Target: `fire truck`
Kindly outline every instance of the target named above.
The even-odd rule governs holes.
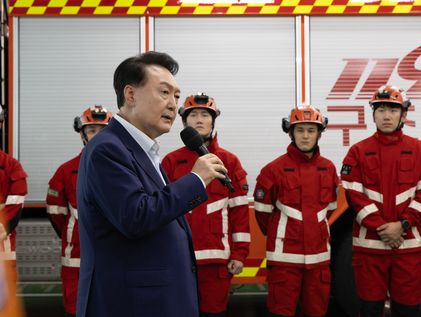
[[[124,58],[149,50],[166,51],[180,63],[180,70],[176,78],[182,90],[181,101],[190,94],[202,91],[214,97],[223,112],[215,127],[220,134],[220,144],[237,155],[248,173],[252,245],[244,272],[232,279],[235,284],[260,284],[265,282],[265,241],[255,221],[252,197],[256,177],[263,166],[284,152],[290,140],[282,131],[281,121],[295,105],[313,104],[329,118],[329,124],[320,142],[322,155],[331,159],[339,171],[342,160],[351,145],[373,133],[375,128],[368,102],[374,90],[383,84],[393,84],[404,88],[412,102],[404,132],[415,137],[421,136],[421,42],[419,36],[421,25],[421,0],[396,1],[312,0],[223,0],[133,0],[10,0],[6,8],[8,12],[2,34],[2,106],[5,110],[2,147],[18,159],[28,173],[28,193],[22,219],[18,227],[18,267],[21,281],[59,281],[60,244],[45,216],[45,199],[48,181],[58,166],[80,152],[83,145],[72,129],[72,120],[88,106],[100,104],[116,113],[117,109],[112,83],[113,71]],[[356,300],[352,277],[350,229],[353,216],[341,188],[337,209],[331,217],[333,282],[332,295],[350,316],[355,316]],[[176,121],[171,132],[160,138],[162,156],[183,145],[179,137],[182,126],[181,119]]]

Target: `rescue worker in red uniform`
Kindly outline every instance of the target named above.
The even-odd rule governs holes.
[[[250,240],[248,199],[247,198],[248,186],[246,178],[247,173],[243,168],[239,160],[235,155],[220,147],[217,140],[217,136],[213,134],[216,118],[220,113],[213,98],[202,93],[186,97],[184,104],[179,110],[184,126],[190,126],[197,130],[204,139],[204,143],[210,152],[219,157],[228,171],[228,176],[231,180],[235,191],[231,191],[217,180],[212,181],[206,188],[208,196],[207,202],[192,210],[186,217],[191,227],[197,267],[199,290],[200,316],[225,316],[229,296],[230,282],[233,275],[241,272],[248,253]],[[174,181],[190,172],[198,156],[195,152],[184,147],[168,154],[162,161],[162,165],[170,180]]]
[[[374,94],[369,103],[373,111],[373,116],[377,131],[371,136],[353,145],[344,159],[341,171],[342,184],[346,191],[349,203],[356,213],[353,229],[353,263],[357,293],[361,300],[360,317],[382,317],[385,301],[390,294],[392,317],[421,317],[419,309],[421,297],[421,141],[403,134],[402,129],[410,103],[404,91],[394,86],[387,85],[379,88]]]
[[[76,184],[78,172],[78,168],[81,154],[63,164],[59,167],[49,182],[49,186],[46,200],[47,202],[47,212],[51,222],[55,230],[62,241],[62,267],[61,272],[63,295],[63,299],[66,316],[75,316],[80,263],[80,251],[76,194]],[[96,105],[85,110],[81,116],[74,119],[74,128],[76,132],[80,134],[83,144],[86,145],[102,128],[108,124],[112,117],[112,113],[100,105]]]
[[[320,155],[318,141],[328,122],[314,106],[303,106],[292,109],[289,119],[284,117],[282,125],[284,132],[288,133],[292,141],[287,148],[287,153],[277,158],[265,166],[258,175],[254,194],[256,218],[262,233],[267,237],[266,252],[268,272],[267,278],[268,286],[267,306],[269,311],[269,316],[295,316],[297,304],[300,299],[302,310],[305,316],[324,316],[327,310],[329,298],[331,276],[330,267],[330,237],[327,219],[336,206],[338,178],[333,163]]]
[[[27,175],[19,162],[11,156],[0,150],[0,212],[2,213],[0,225],[6,232],[6,236],[4,240],[0,242],[1,257],[8,262],[8,266],[16,269],[16,228],[21,217],[22,208],[27,191]]]

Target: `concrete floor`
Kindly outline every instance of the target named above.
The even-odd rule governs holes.
[[[232,295],[230,299],[228,310],[228,317],[265,317],[267,313],[265,304],[266,298],[266,294],[262,294],[258,295]],[[64,316],[64,313],[61,296],[26,296],[22,298],[26,309],[27,317],[60,317]],[[331,308],[328,317],[343,317],[346,315],[338,310]]]
[[[21,285],[19,286],[21,298],[26,310],[27,317],[64,317],[64,312],[61,295],[61,287],[60,283],[45,284],[43,283],[32,283],[25,286]],[[266,286],[262,285],[246,286],[248,285],[240,286],[236,285],[229,301],[227,317],[267,317],[266,302]],[[328,314],[325,317],[345,317],[349,316],[346,312],[342,311],[336,304],[334,300],[330,301]],[[384,317],[391,317],[387,309]]]

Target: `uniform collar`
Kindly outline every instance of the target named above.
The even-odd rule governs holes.
[[[314,161],[318,157],[320,156],[319,147],[318,145],[315,147],[314,152],[312,157],[310,158],[304,153],[298,149],[294,143],[290,143],[287,148],[287,152],[288,154],[294,161],[303,163],[310,162]]]
[[[218,139],[217,141],[217,136],[215,133],[215,135],[210,141],[210,143],[208,147],[207,145],[208,150],[212,153],[216,152],[219,148]]]
[[[403,132],[400,128],[400,130],[389,133],[384,133],[379,130],[378,129],[374,135],[374,137],[378,139],[380,143],[387,145],[392,145],[397,143],[401,140],[403,135]]]

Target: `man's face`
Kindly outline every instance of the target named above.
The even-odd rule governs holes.
[[[319,133],[318,129],[317,124],[313,123],[296,123],[293,132],[296,146],[297,145],[298,149],[304,152],[310,151],[315,146],[317,141],[319,137]]]
[[[97,125],[99,124],[94,125],[90,124],[83,127],[84,131],[85,134],[88,142],[92,140],[93,137],[101,131],[104,127],[104,125]],[[83,139],[83,136],[82,137]]]
[[[180,95],[180,90],[174,77],[166,68],[156,65],[146,65],[147,76],[145,85],[141,87],[135,87],[128,84],[125,88],[125,105],[120,110],[124,118],[152,139],[154,139],[163,134],[169,131],[175,119]]]
[[[391,107],[385,104],[380,106],[375,110],[374,115],[374,119],[377,129],[384,133],[389,133],[394,132],[398,128],[401,118],[401,111],[402,111],[400,107]],[[402,118],[403,120],[406,116],[406,113],[403,113]]]
[[[202,137],[208,137],[210,134],[212,130],[212,124],[213,120],[212,116],[207,110],[198,108],[199,109],[194,109],[190,111],[189,115],[187,116],[186,121],[187,126],[193,127],[193,128],[197,130]]]

